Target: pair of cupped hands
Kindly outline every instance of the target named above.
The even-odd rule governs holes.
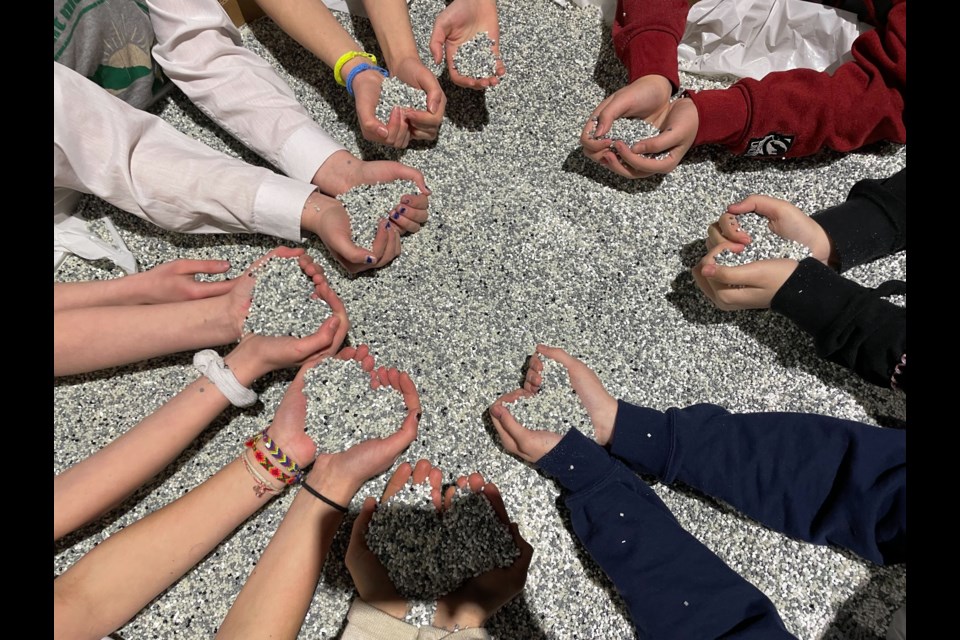
[[[454,0],[436,18],[428,46],[435,63],[439,65],[445,57],[450,80],[456,85],[471,89],[481,90],[497,85],[505,70],[500,54],[498,17],[495,0]],[[427,111],[396,107],[385,124],[375,116],[384,77],[373,69],[359,72],[353,83],[357,114],[362,134],[365,139],[397,148],[406,148],[412,140],[435,140],[441,126],[447,99],[436,76],[420,60],[413,50],[409,56],[387,61],[390,73],[408,85],[426,92]],[[494,41],[493,52],[497,60],[495,69],[491,75],[480,79],[464,76],[457,71],[454,61],[458,48],[480,32],[487,32],[489,38]],[[353,65],[349,64],[344,67],[345,74]]]

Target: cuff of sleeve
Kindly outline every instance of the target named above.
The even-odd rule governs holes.
[[[490,635],[482,628],[468,628],[452,632],[432,626],[430,627],[420,627],[417,640],[490,640]]]
[[[631,39],[624,42],[617,47],[619,57],[628,70],[630,83],[641,77],[654,74],[664,76],[671,82],[674,94],[680,87],[678,71],[677,55],[678,41],[673,35],[665,31],[647,30],[635,34]]]
[[[418,632],[417,628],[385,613],[357,597],[353,602],[347,614],[348,624],[342,636],[343,640],[370,640],[382,638],[390,638],[396,640],[416,640]]]
[[[800,261],[794,272],[780,288],[771,301],[771,309],[789,318],[807,333],[815,337],[832,324],[839,314],[843,312],[850,298],[863,287],[841,276],[830,268],[814,258],[810,257]]]
[[[303,182],[310,183],[317,171],[328,158],[334,153],[345,148],[316,126],[306,126],[301,128],[288,138],[279,154],[279,160],[282,170],[290,177]]]
[[[673,422],[666,413],[652,409],[635,405],[619,400],[617,414],[609,453],[625,462],[635,471],[662,479],[667,475],[668,467],[673,455],[675,442]]]
[[[581,491],[601,481],[616,464],[604,448],[572,427],[556,446],[537,462],[537,466],[560,483],[563,487],[572,492]]]
[[[253,209],[253,224],[255,232],[273,236],[300,243],[302,236],[300,223],[304,204],[309,196],[316,189],[313,185],[271,173],[264,179],[256,193]]]
[[[748,124],[750,120],[750,104],[746,93],[740,85],[736,84],[727,89],[707,90],[696,92],[692,91],[688,94],[697,108],[699,124],[694,146],[705,144],[721,144],[738,154],[744,150]]]

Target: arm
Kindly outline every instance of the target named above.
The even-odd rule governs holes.
[[[54,62],[54,185],[96,195],[124,210],[171,231],[201,233],[261,233],[295,241],[301,238],[300,219],[314,186],[280,176],[264,168],[252,166],[218,152],[180,133],[157,117],[133,108],[62,65]]]
[[[158,41],[152,52],[168,76],[206,114],[235,137],[290,176],[302,182],[311,182],[330,156],[344,148],[317,125],[298,101],[290,88],[267,62],[243,46],[239,32],[215,0],[147,0],[150,17]],[[343,36],[352,41],[320,2],[294,2],[304,12],[325,12],[336,28],[313,31],[315,40]],[[266,8],[282,2],[264,3]]]
[[[852,47],[853,60],[841,65],[832,73],[801,69],[772,73],[759,80],[743,79],[728,89],[703,91],[691,94],[700,118],[694,144],[722,144],[737,154],[762,157],[797,157],[811,154],[825,148],[846,152],[882,140],[906,143],[905,104],[906,78],[906,0],[896,0],[881,25],[857,38]]]
[[[905,432],[812,414],[786,413],[732,414],[717,406],[704,404],[661,412],[620,401],[609,451],[638,472],[654,475],[667,485],[678,481],[722,500],[774,530],[805,541],[846,547],[872,562],[886,564],[906,561],[906,485]]]
[[[684,32],[689,5],[687,0],[618,0],[617,9],[613,29],[613,38],[616,54],[628,69],[630,84],[646,75],[657,75],[666,78],[672,86],[674,93],[680,86],[677,59],[677,49]]]

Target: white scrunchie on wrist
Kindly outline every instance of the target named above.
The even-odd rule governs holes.
[[[249,407],[257,401],[258,395],[251,389],[244,387],[225,363],[222,357],[215,350],[207,349],[196,353],[193,360],[194,367],[210,380],[218,389],[234,406],[243,407]]]

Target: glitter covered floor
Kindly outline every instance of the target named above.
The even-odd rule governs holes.
[[[735,411],[804,410],[885,425],[905,421],[905,401],[892,392],[873,388],[845,370],[817,359],[810,340],[786,320],[770,312],[722,313],[708,305],[693,284],[688,267],[704,252],[703,231],[729,203],[753,191],[788,199],[809,213],[842,201],[855,180],[888,176],[906,164],[906,148],[887,144],[847,157],[827,152],[800,162],[748,162],[715,148],[696,149],[669,177],[625,182],[582,157],[577,138],[591,109],[626,79],[595,9],[564,9],[547,0],[500,0],[501,47],[508,73],[499,86],[482,94],[443,84],[448,96],[447,117],[437,143],[398,152],[373,147],[359,138],[351,101],[323,67],[265,18],[242,30],[246,44],[275,65],[316,120],[348,148],[366,158],[399,158],[422,171],[432,190],[431,219],[421,232],[404,240],[404,253],[389,267],[351,280],[332,264],[319,244],[309,248],[348,308],[353,344],[368,343],[380,363],[409,371],[420,389],[424,412],[419,439],[409,448],[406,459],[429,458],[452,475],[478,470],[499,484],[508,510],[536,551],[524,594],[492,619],[488,628],[497,638],[633,638],[633,628],[611,585],[580,547],[567,525],[554,483],[501,450],[482,412],[501,393],[517,386],[524,360],[538,341],[565,347],[596,369],[613,395],[660,409],[708,401]],[[906,569],[881,569],[845,553],[789,540],[692,491],[658,487],[657,491],[684,526],[773,600],[790,631],[800,638],[881,638],[891,612],[905,601]],[[55,473],[107,444],[181,389],[194,376],[189,353],[127,367],[54,381]],[[292,493],[272,502],[117,633],[122,638],[199,638],[213,635],[293,497]],[[263,423],[291,374],[260,381],[265,406],[226,412],[167,471],[106,517],[55,544],[54,571],[56,576],[104,538],[188,491],[236,456],[253,423]],[[144,269],[178,257],[230,259],[232,277],[278,242],[263,236],[185,236],[165,232],[89,197],[82,213],[92,219],[110,214]],[[336,638],[353,593],[342,559],[350,517],[329,558],[301,638]],[[262,164],[175,92],[155,109],[164,119],[217,149]],[[871,287],[891,277],[906,278],[904,253],[852,271],[848,276]],[[54,278],[63,281],[115,277],[120,270],[70,257]],[[430,32],[428,3],[416,0],[411,10],[417,33]],[[341,16],[370,51],[375,45],[367,22]],[[369,483],[352,504],[382,491],[383,476]],[[682,74],[681,81],[692,89],[723,85]]]

